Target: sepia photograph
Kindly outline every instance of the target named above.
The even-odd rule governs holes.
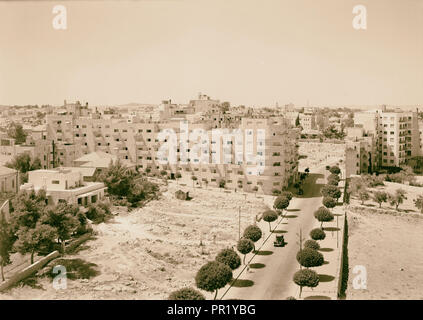
[[[423,0],[68,0],[60,1],[0,0],[0,301],[22,300],[161,300],[157,307],[163,315],[175,317],[258,316],[262,300],[290,304],[287,300],[423,300]],[[214,304],[199,303],[192,300],[212,300]]]

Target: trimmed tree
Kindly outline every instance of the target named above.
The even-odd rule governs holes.
[[[224,264],[228,266],[233,270],[237,269],[241,264],[241,260],[237,253],[232,249],[222,249],[217,255],[215,260]]]
[[[323,222],[329,222],[333,220],[334,219],[334,215],[326,208],[325,207],[320,207],[316,212],[315,210],[314,215],[316,219],[320,222],[321,222],[321,226],[322,228]]]
[[[324,258],[322,254],[316,250],[311,248],[305,247],[297,253],[296,258],[300,265],[307,268],[321,266],[324,262]]]
[[[324,197],[322,201],[323,204],[326,208],[331,209],[329,208],[333,208],[335,207],[337,203],[336,199],[329,197]]]
[[[312,230],[311,229],[310,236],[313,240],[321,240],[325,239],[326,235],[324,231],[323,230],[319,228],[316,228]]]
[[[341,173],[341,171],[339,167],[337,166],[332,166],[329,170],[332,174],[336,174],[337,175]]]
[[[269,228],[270,232],[272,231],[271,226],[271,222],[277,220],[278,216],[276,212],[272,210],[268,210],[263,213],[263,220],[269,223]]]
[[[338,187],[331,185],[326,185],[322,188],[321,192],[324,197],[331,197],[335,199],[339,199],[341,196],[341,192]]]
[[[184,288],[177,290],[173,292],[169,295],[168,300],[205,300],[205,298],[203,294],[197,290],[189,287],[188,288]]]
[[[330,174],[327,179],[328,184],[334,185],[337,186],[340,180],[339,176],[336,174]]]
[[[243,237],[247,239],[249,239],[255,243],[260,239],[261,239],[262,235],[262,231],[261,230],[258,226],[254,225],[250,225],[244,230]],[[254,247],[255,247],[255,245],[254,243]]]
[[[376,191],[373,196],[373,200],[379,204],[379,207],[380,209],[383,202],[387,202],[388,196],[386,192],[380,191]]]
[[[203,294],[197,290],[194,289],[194,288],[188,287],[187,288],[183,288],[175,291],[173,292],[169,295],[168,300],[205,300],[205,298]]]
[[[243,238],[242,238],[238,241],[237,245],[237,249],[240,253],[244,255],[243,260],[243,264],[245,264],[245,259],[247,254],[251,252],[254,248],[254,242],[249,239]]]
[[[310,248],[315,250],[319,250],[320,248],[320,246],[318,242],[314,240],[310,239],[306,241],[305,240],[304,247],[305,248]]]
[[[293,279],[294,283],[300,286],[300,292],[299,296],[301,299],[302,288],[304,287],[308,287],[312,288],[316,287],[319,283],[319,278],[316,272],[312,270],[306,269],[302,269],[304,270],[300,270],[295,273]]]
[[[289,206],[290,202],[289,198],[288,197],[284,195],[281,195],[277,197],[274,202],[274,209],[279,210],[281,210],[283,214],[283,211],[283,210],[287,208]]]
[[[232,280],[232,270],[226,265],[220,262],[214,261],[209,262],[200,268],[196,275],[195,279],[197,287],[208,292],[215,292],[214,300],[216,299],[217,295],[219,289],[224,287],[228,283]]]

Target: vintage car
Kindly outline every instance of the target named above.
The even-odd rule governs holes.
[[[284,239],[284,236],[282,235],[278,235],[277,234],[276,239],[274,242],[274,246],[277,247],[283,247],[287,244],[286,243]]]

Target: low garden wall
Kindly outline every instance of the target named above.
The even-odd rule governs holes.
[[[0,291],[2,291],[10,287],[23,280],[42,268],[50,261],[60,256],[60,253],[56,250],[34,263],[20,271],[16,273],[10,278],[4,282],[0,284]]]

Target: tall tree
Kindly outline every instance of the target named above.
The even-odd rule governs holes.
[[[45,213],[40,220],[43,224],[47,224],[55,229],[57,233],[58,242],[62,244],[62,252],[65,253],[65,241],[71,238],[72,234],[74,234],[77,230],[80,225],[77,215],[78,215],[79,209],[76,205],[72,205],[64,203],[60,203],[56,206],[47,208]]]
[[[39,223],[33,228],[20,228],[17,233],[18,238],[14,246],[19,253],[23,254],[30,253],[30,263],[33,264],[34,262],[34,254],[43,252],[47,251],[52,247],[54,243],[57,238],[57,233],[54,227],[44,224]]]
[[[407,200],[406,193],[403,189],[397,189],[393,195],[391,193],[388,197],[391,205],[395,205],[395,209],[398,210],[399,205],[403,203],[406,198]]]
[[[23,129],[22,125],[14,122],[13,122],[8,126],[7,131],[7,135],[11,138],[15,139],[15,144],[21,144],[25,143],[27,135],[27,134]]]

